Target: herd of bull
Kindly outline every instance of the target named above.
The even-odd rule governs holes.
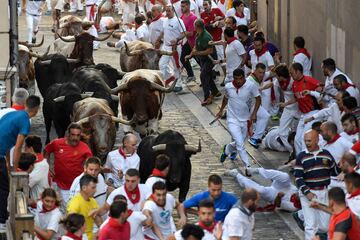
[[[43,113],[46,130],[46,143],[50,142],[50,130],[53,122],[58,137],[64,137],[68,125],[72,122],[76,122],[82,125],[84,136],[84,140],[88,143],[94,154],[104,160],[106,156],[114,147],[118,123],[123,125],[124,132],[135,131],[139,133],[142,138],[138,151],[141,161],[146,161],[146,164],[140,164],[141,179],[145,180],[151,173],[156,155],[161,152],[166,152],[172,160],[168,182],[169,190],[180,187],[179,199],[184,200],[189,188],[191,169],[190,156],[202,150],[200,145],[194,147],[187,144],[183,136],[177,132],[169,130],[157,136],[147,136],[158,133],[158,122],[162,116],[161,107],[166,93],[171,92],[175,86],[176,80],[167,88],[158,67],[159,58],[164,54],[171,55],[171,52],[164,52],[154,48],[150,43],[135,41],[126,44],[120,51],[120,65],[123,73],[107,64],[101,63],[95,65],[93,58],[93,41],[103,41],[110,37],[112,33],[102,38],[95,38],[84,30],[93,23],[80,20],[74,16],[66,16],[61,19],[60,30],[54,35],[59,37],[54,42],[55,53],[49,54],[50,45],[44,54],[40,55],[34,52],[33,48],[41,46],[44,40],[37,44],[19,43],[19,78],[21,87],[34,88],[35,79],[43,101]],[[34,63],[32,57],[36,58]],[[117,113],[119,108],[121,113]]]

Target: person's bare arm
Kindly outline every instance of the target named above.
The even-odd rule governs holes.
[[[331,240],[345,240],[347,239],[347,235],[341,232],[334,232],[333,239]]]
[[[51,240],[55,233],[54,231],[50,230],[44,230],[35,225],[34,226],[34,230],[37,235],[42,239],[47,240]]]
[[[185,209],[183,204],[178,201],[176,201],[176,208],[178,213],[180,217],[179,222],[178,222],[180,227],[182,227],[186,224],[187,218],[185,214]]]
[[[241,240],[240,237],[229,237],[229,240]]]
[[[15,170],[18,166],[18,164],[20,157],[21,153],[23,144],[25,139],[25,135],[19,134],[17,137],[17,138],[14,150],[14,163],[13,161],[14,168]]]
[[[94,218],[95,224],[98,226],[96,227],[100,227],[102,223],[103,222],[101,217],[99,215],[95,216],[95,220]]]
[[[216,117],[221,117],[223,115],[223,111],[226,106],[228,102],[228,98],[224,95],[221,106],[220,107],[219,111],[216,115]]]

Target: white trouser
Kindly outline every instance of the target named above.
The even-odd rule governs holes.
[[[180,76],[180,70],[181,69],[177,68],[174,56],[162,55],[159,61],[159,69],[164,77],[162,78],[166,80],[173,76],[176,78],[174,79],[178,79],[176,86],[181,86],[182,84]],[[178,60],[180,64],[180,60],[179,57],[181,53],[181,48],[179,44],[177,47],[178,56]],[[164,46],[163,45],[162,50],[168,51],[172,51],[172,49],[173,48]],[[173,74],[172,72],[173,69]]]
[[[51,0],[46,0],[47,10],[50,11],[52,10],[51,4]]]
[[[90,11],[91,13],[91,9],[92,7],[90,6],[86,6],[86,16],[89,21],[95,21],[96,15],[97,14],[95,11],[94,16],[91,16]],[[88,30],[88,33],[93,36],[96,37],[98,37],[98,33],[97,30],[93,24]],[[100,42],[98,41],[93,41],[93,45],[94,49],[98,49],[100,45]]]
[[[50,0],[51,4],[51,9],[56,10],[58,10],[63,11],[64,9],[64,0]]]
[[[312,111],[301,115],[298,126],[297,126],[295,138],[295,148],[296,154],[298,154],[302,151],[305,150],[304,133],[309,130],[310,130],[312,125],[315,121],[315,120],[312,121],[307,123],[307,124],[304,123],[304,119],[308,118],[315,114],[319,110],[314,110]]]
[[[67,206],[69,199],[70,195],[70,191],[68,190],[61,189],[55,182],[52,182],[52,186],[51,186],[54,190],[60,194],[61,205],[60,208],[63,213],[66,213]]]
[[[40,14],[39,16],[37,16],[31,15],[27,13],[26,14],[26,19],[27,25],[28,37],[27,39],[30,44],[34,35],[34,32],[37,32],[39,28],[39,25],[41,18]]]
[[[83,3],[82,5],[81,0],[71,0],[70,3],[70,11],[74,12],[75,11],[82,11],[83,9]]]
[[[272,116],[274,116],[278,114],[279,110],[279,108],[277,104],[279,101],[279,94],[277,89],[274,85],[275,96],[275,100],[273,101],[272,102],[271,95],[271,88],[261,91],[262,105],[268,113]]]
[[[231,135],[234,140],[234,142],[232,142],[226,145],[225,154],[229,154],[232,152],[237,151],[242,161],[244,162],[245,166],[250,166],[248,155],[245,149],[244,143],[247,136],[248,129],[247,124],[248,123],[244,121],[242,122],[235,122],[237,123],[232,122],[228,122],[228,128]]]
[[[123,23],[133,23],[135,18],[135,9],[136,5],[134,3],[130,2],[124,3],[126,2],[122,1],[122,14],[122,19]]]
[[[330,218],[330,214],[320,210],[310,207],[310,202],[305,195],[300,192],[300,198],[302,209],[304,216],[305,239],[306,240],[311,240],[319,230],[322,232],[327,232]],[[316,201],[320,202],[328,206],[328,189],[323,190],[312,190],[310,191],[316,195]]]
[[[270,118],[270,114],[266,111],[264,107],[260,106],[257,112],[257,117],[255,125],[254,124],[255,129],[252,138],[258,139],[262,139],[262,137],[268,125],[268,122]]]
[[[293,151],[293,149],[291,145],[288,142],[289,129],[293,124],[294,122],[298,121],[299,117],[300,117],[299,112],[295,110],[284,108],[283,112],[281,116],[279,125],[278,130],[279,136],[284,146],[289,152]]]
[[[217,60],[223,60],[224,58],[224,46],[222,45],[215,45],[217,56]]]

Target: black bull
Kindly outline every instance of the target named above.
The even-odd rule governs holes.
[[[170,166],[169,173],[166,180],[168,190],[172,191],[178,188],[180,189],[179,194],[179,201],[183,202],[186,198],[189,189],[191,174],[191,165],[190,156],[201,151],[200,141],[198,147],[187,145],[187,143],[183,136],[178,132],[170,130],[168,130],[156,136],[148,136],[143,139],[140,144],[137,151],[140,158],[140,174],[141,182],[144,183],[149,176],[150,176],[155,165],[156,156],[160,154],[166,154],[170,159]]]

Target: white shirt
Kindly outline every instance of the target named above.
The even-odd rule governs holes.
[[[145,184],[148,188],[152,190],[152,187],[156,182],[160,181],[164,183],[166,183],[166,179],[159,177],[154,176],[150,176],[146,181]]]
[[[359,140],[359,134],[357,131],[355,134],[351,134],[351,135],[347,133],[344,131],[340,133],[340,136],[345,138],[346,139],[350,142],[354,144]]]
[[[292,90],[292,88],[294,81],[291,77],[290,80],[290,81],[286,89],[285,90],[281,89],[279,81],[274,81],[274,85],[282,91],[284,95],[284,101],[287,102],[294,99],[294,93]],[[299,111],[298,107],[298,103],[296,101],[295,103],[288,105],[284,108],[287,109],[289,111],[293,112],[297,112]]]
[[[312,116],[315,119],[322,119],[333,122],[336,124],[338,131],[338,132],[342,132],[343,130],[341,119],[342,114],[338,106],[335,101],[335,103],[331,103],[327,108],[324,108],[319,111]]]
[[[350,86],[345,90],[349,93],[350,96],[354,97],[357,100],[357,104],[359,107],[360,103],[360,94],[359,90],[356,87]]]
[[[247,20],[246,21],[246,23],[243,23],[243,25],[247,25],[248,22],[250,22],[251,14],[250,9],[246,7],[245,7],[243,12],[245,17],[243,19]],[[235,12],[236,12],[235,8],[230,8],[232,9],[227,10],[225,15],[227,16],[225,17],[234,16],[235,18],[239,18],[235,16]],[[242,24],[236,24],[238,25],[236,26],[240,25]]]
[[[204,10],[203,4],[203,0],[196,0],[196,4],[198,8],[199,10],[200,8],[200,12],[201,14]],[[215,2],[216,1],[211,1],[211,8],[218,8],[218,7]],[[218,5],[220,3],[219,1]]]
[[[155,21],[152,21],[149,26],[149,38],[150,42],[154,45],[156,41],[164,30],[164,23],[165,19],[166,18],[162,17]]]
[[[45,189],[50,187],[49,184],[48,173],[49,175],[49,165],[46,159],[43,159],[43,160],[34,164],[34,168],[32,172],[29,175],[29,179],[30,195],[31,199],[37,200],[41,198],[41,195],[44,190]]]
[[[107,185],[105,182],[104,177],[100,174],[98,174],[96,187],[96,191],[93,197],[94,197],[99,206],[103,206],[105,204],[107,191]],[[77,193],[81,192],[80,191],[80,180],[83,175],[84,177],[84,173],[81,174],[73,180],[72,184],[69,191],[69,202],[73,196],[74,197]]]
[[[279,129],[278,127],[272,127],[267,133],[263,140],[264,142],[265,147],[275,151],[286,152],[287,150],[284,145],[279,142],[278,140],[280,136]],[[288,132],[290,132],[290,129],[288,129]]]
[[[203,229],[204,233],[204,238],[203,236],[202,240],[216,240],[216,238],[213,233],[208,231],[208,230]],[[183,230],[180,230],[175,232],[174,236],[176,240],[184,240],[181,235],[182,231]]]
[[[162,49],[168,51],[172,49],[171,45],[171,41],[174,40],[175,40],[180,37],[182,32],[184,32],[185,28],[185,26],[182,20],[174,16],[174,17],[170,19],[166,17],[163,23],[163,28],[164,34],[163,39],[164,43]]]
[[[358,218],[360,218],[360,195],[355,196],[351,198],[349,198],[350,194],[347,194],[346,197],[347,204],[350,209],[357,217]]]
[[[174,197],[170,194],[166,194],[166,202],[164,207],[159,207],[154,201],[150,200],[146,201],[144,205],[143,211],[148,209],[151,213],[152,219],[153,224],[157,225],[157,226],[160,230],[164,238],[166,239],[171,235],[173,234],[173,229],[175,229],[175,226],[173,226],[172,213],[176,205],[176,201]],[[144,235],[148,236],[153,239],[158,239],[158,238],[149,227],[148,229],[144,229]]]
[[[227,120],[229,122],[241,122],[249,120],[250,116],[251,103],[254,98],[260,96],[259,90],[255,84],[250,81],[246,81],[242,87],[237,92],[232,82],[226,84],[225,87],[226,95],[228,99],[228,103]]]
[[[62,217],[62,213],[60,212],[59,208],[55,208],[55,209],[49,212],[43,213],[41,213],[42,209],[42,201],[38,201],[37,204],[37,214],[35,214],[34,222],[36,226],[37,226],[43,230],[51,230],[55,232],[55,233],[51,239],[53,240],[57,240],[60,236],[59,231],[59,223]]]
[[[0,119],[5,115],[10,112],[12,112],[16,110],[13,108],[3,108],[5,109],[1,109],[0,112]]]
[[[303,74],[308,76],[312,76],[311,72],[311,68],[312,62],[311,57],[310,59],[303,53],[299,53],[295,55],[293,59],[293,63],[300,63],[302,65],[303,69]]]
[[[225,219],[223,227],[223,235],[222,239],[227,240],[231,237],[240,237],[241,240],[251,240],[252,238],[252,232],[254,227],[255,219],[253,214],[249,216],[249,215],[243,212],[237,207],[231,209]],[[243,210],[249,212],[247,211],[249,210],[245,209]]]
[[[270,70],[269,69],[269,67],[274,66],[274,63],[273,58],[269,52],[270,51],[267,51],[259,57],[258,58],[255,52],[255,49],[254,49],[249,52],[252,67],[252,71],[254,72],[256,68],[257,63],[261,62],[261,63],[265,64],[266,68],[266,71]]]
[[[335,142],[329,144],[327,143],[325,144],[324,149],[325,149],[330,152],[330,153],[333,157],[336,163],[339,164],[340,161],[344,153],[349,151],[351,148],[353,144],[343,137],[339,137]]]
[[[119,188],[118,188],[111,192],[111,193],[106,201],[107,204],[110,205],[112,204],[115,197],[115,196],[120,195],[122,195],[126,197],[127,199],[128,209],[134,211],[140,211],[141,209],[142,204],[149,198],[151,194],[151,190],[147,188],[147,186],[143,184],[139,184],[138,186],[140,191],[140,201],[134,204],[129,200],[129,196],[126,193],[125,189],[125,185],[124,185]]]
[[[233,79],[233,71],[240,66],[241,61],[242,63],[243,58],[242,56],[247,53],[246,52],[244,48],[244,47],[240,41],[236,40],[235,40],[226,46],[225,52],[226,56],[226,81],[232,81]]]
[[[148,42],[150,41],[149,36],[149,31],[148,27],[144,22],[140,27],[135,30],[135,34],[137,39],[143,41]]]
[[[352,80],[345,74],[343,72],[336,68],[334,72],[331,76],[327,76],[325,80],[324,92],[335,96],[337,92],[337,91],[333,83],[333,79],[337,76],[341,74],[345,75],[349,84],[353,84]],[[328,96],[324,96],[324,98],[323,98],[328,104],[330,103],[337,102],[333,98]]]
[[[26,13],[30,14],[31,15],[41,16],[41,12],[40,8],[45,4],[45,0],[27,0],[26,3]]]
[[[127,156],[126,159],[119,153],[119,149],[118,149],[111,151],[108,155],[104,167],[112,170],[112,173],[108,173],[104,175],[106,175],[106,180],[108,180],[112,181],[115,188],[117,188],[123,185],[124,183],[126,171],[131,168],[135,168],[135,169],[139,170],[140,159],[136,152],[130,156]],[[123,178],[120,178],[118,173],[121,170],[123,174]]]
[[[199,9],[197,5],[194,0],[190,0],[190,11],[192,12],[198,17],[200,16]],[[172,4],[175,10],[178,17],[181,17],[182,15],[181,6],[181,2],[180,0],[177,2]]]

